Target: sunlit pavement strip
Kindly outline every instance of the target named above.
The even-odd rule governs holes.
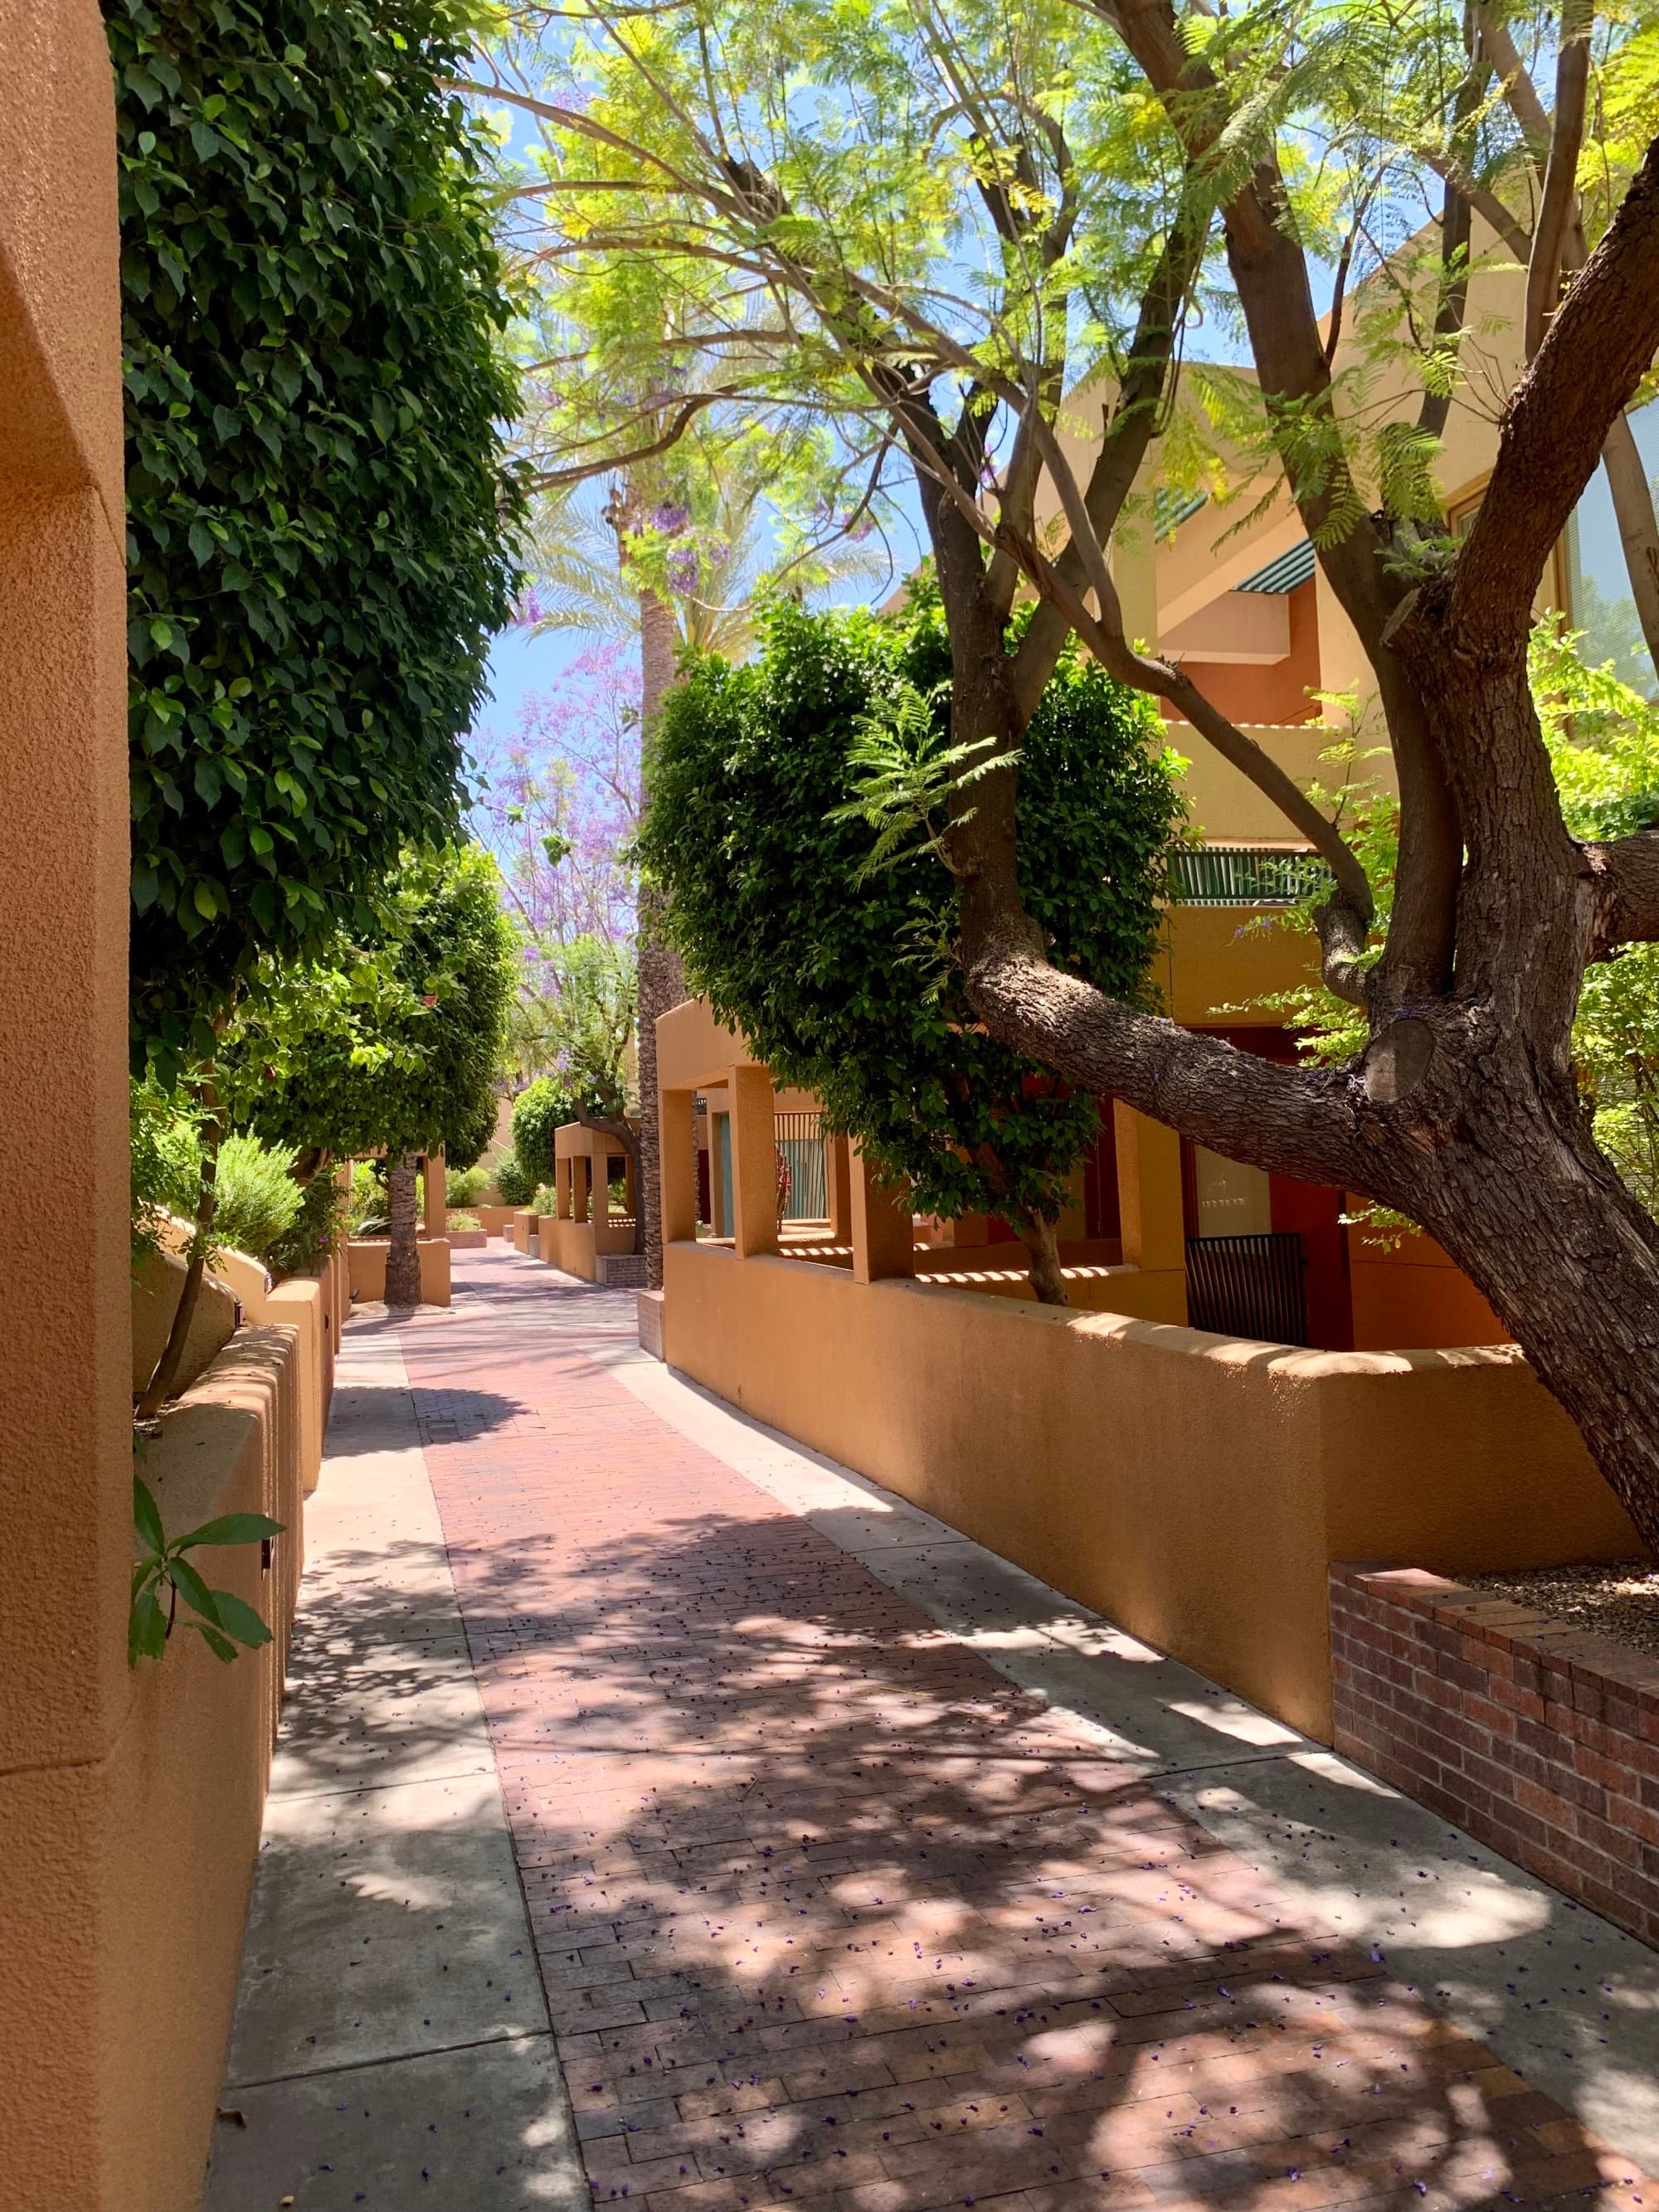
[[[205,2199],[206,2212],[259,2212],[291,2201],[297,2212],[364,2206],[371,2212],[540,2212],[588,2203],[535,1960],[506,1814],[396,1338],[383,1324],[354,1322],[342,1353],[322,1484],[306,1510],[307,1565],[242,1967],[237,2014]]]
[[[1020,2212],[1148,2204],[1539,2203],[1583,2193],[1651,2203],[1656,1958],[1353,1771],[868,1483],[793,1448],[637,1354],[627,1297],[586,1291],[509,1253],[462,1256],[454,1310],[400,1328],[592,2189],[599,2203],[645,2196],[651,2212],[732,2212],[829,2197],[836,2212],[899,2212],[1018,2199]],[[1563,2103],[1623,2154],[1594,2149]]]

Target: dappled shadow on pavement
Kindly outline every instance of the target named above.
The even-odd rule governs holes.
[[[828,2197],[838,2212],[908,2212],[1018,2198],[1020,2212],[1200,2202],[1255,2208],[1540,2203],[1589,2188],[1626,2203],[1644,2192],[1630,2162],[1598,2153],[1555,2106],[1208,1837],[1077,1722],[1018,1691],[813,1528],[662,1424],[568,1342],[531,1343],[520,1329],[485,1358],[453,1334],[408,1329],[402,1340],[428,1418],[428,1455],[501,1777],[556,2029],[597,2198],[648,2197],[652,2212],[728,2212]],[[512,1419],[470,1432],[460,1401],[478,1389],[521,1407]]]

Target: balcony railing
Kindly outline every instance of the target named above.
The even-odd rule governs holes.
[[[1315,853],[1242,846],[1209,845],[1177,850],[1172,860],[1169,895],[1172,903],[1217,906],[1294,904],[1328,889],[1332,880],[1325,863]]]
[[[1270,1343],[1304,1346],[1309,1342],[1304,1274],[1304,1259],[1299,1233],[1252,1234],[1189,1238],[1186,1243],[1189,1326],[1206,1331]]]

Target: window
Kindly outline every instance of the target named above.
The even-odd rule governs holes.
[[[1604,465],[1599,465],[1570,523],[1566,538],[1567,599],[1573,627],[1585,633],[1578,650],[1588,665],[1595,666],[1611,660],[1621,679],[1648,697],[1659,696],[1659,681],[1644,641],[1629,586],[1628,574]],[[1659,475],[1659,401],[1636,412],[1631,418],[1638,447],[1650,477]]]

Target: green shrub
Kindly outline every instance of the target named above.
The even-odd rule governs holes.
[[[514,1103],[512,1117],[514,1150],[519,1159],[538,1181],[545,1182],[554,1175],[556,1132],[557,1128],[579,1118],[577,1102],[566,1089],[544,1076],[529,1085]]]
[[[194,1216],[199,1176],[200,1142],[196,1119],[180,1107],[178,1098],[151,1081],[132,1083],[131,1093],[131,1264],[135,1272],[161,1248],[161,1229],[167,1215]]]
[[[291,1154],[264,1147],[257,1139],[243,1135],[225,1139],[218,1154],[216,1206],[212,1233],[214,1243],[262,1260],[295,1224],[305,1194],[290,1173]]]
[[[450,1231],[470,1232],[480,1231],[483,1225],[474,1213],[465,1211],[451,1211],[447,1217],[447,1226]]]
[[[359,1161],[354,1164],[347,1214],[348,1230],[352,1236],[386,1234],[387,1196],[382,1161]]]
[[[507,1154],[497,1165],[495,1181],[504,1205],[513,1208],[523,1208],[530,1204],[536,1190],[538,1179],[514,1152]]]
[[[317,1174],[310,1183],[301,1187],[301,1203],[291,1226],[276,1239],[265,1255],[266,1265],[278,1279],[314,1273],[321,1267],[347,1212],[347,1201],[336,1183],[332,1172],[326,1169]]]
[[[538,1187],[528,1203],[538,1215],[556,1215],[557,1212],[556,1188],[552,1183],[543,1183]]]
[[[477,1164],[447,1174],[447,1199],[451,1205],[465,1207],[474,1205],[483,1199],[491,1182],[489,1170]]]

